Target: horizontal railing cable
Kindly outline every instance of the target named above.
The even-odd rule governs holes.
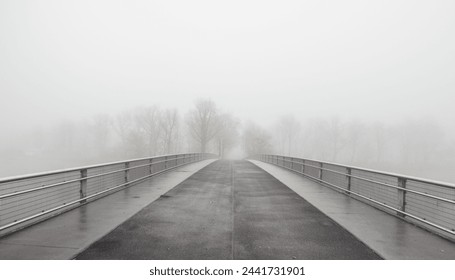
[[[54,171],[39,173],[0,179],[0,237],[14,231],[45,219],[49,218],[103,196],[133,185],[143,180],[170,170],[195,162],[216,157],[212,154],[193,153],[185,154],[169,155],[129,160]]]
[[[292,171],[328,186],[332,187],[344,193],[376,206],[380,209],[387,209],[386,213],[393,214],[408,221],[415,222],[419,225],[451,239],[455,239],[455,185],[447,183],[404,175],[326,162],[310,159],[276,155],[258,155],[251,158],[279,166]],[[397,190],[395,193],[387,192],[380,187]],[[333,168],[341,169],[335,171]]]
[[[325,168],[321,168],[317,166],[307,164],[303,164],[303,165],[310,167],[317,168],[321,170],[327,171],[332,173],[350,177],[353,178],[364,181],[381,185],[399,190],[402,190],[408,192],[417,194],[423,196],[450,203],[455,204],[455,200],[452,200],[435,196],[425,193],[405,188],[403,188],[389,184],[357,176],[350,174],[348,174],[329,169]],[[301,164],[303,163],[293,161],[286,160],[284,161],[294,163],[298,164]],[[300,173],[303,175],[303,173],[299,172]],[[377,173],[380,174],[382,173]],[[451,186],[446,186],[449,187]]]
[[[165,162],[164,159],[163,161],[155,162],[127,168],[121,169],[115,171],[89,176],[62,182],[43,186],[22,191],[19,191],[4,195],[0,195],[0,199],[3,199],[15,196],[17,196],[33,192],[51,188],[71,183],[75,182],[79,182],[83,180],[91,179],[104,176],[126,171],[126,170],[130,170],[135,169],[146,166],[150,166]]]

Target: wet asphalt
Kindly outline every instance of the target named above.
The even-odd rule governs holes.
[[[275,178],[250,162],[219,160],[202,169],[146,207],[76,256],[76,259],[130,259],[134,260],[165,259],[183,260],[198,259],[317,259],[321,260],[338,259],[382,259],[376,253],[335,222]]]

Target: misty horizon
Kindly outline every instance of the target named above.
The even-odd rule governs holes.
[[[168,1],[161,3],[142,1],[79,1],[75,3],[56,1],[0,1],[0,8],[0,93],[2,100],[0,107],[0,155],[3,159],[0,177],[109,161],[143,155],[150,156],[166,152],[168,148],[141,148],[139,143],[146,141],[136,121],[130,121],[127,126],[138,131],[136,144],[127,144],[119,133],[119,118],[139,114],[145,108],[157,108],[163,113],[169,110],[178,112],[178,137],[173,152],[199,151],[199,147],[188,131],[188,116],[198,100],[212,100],[219,115],[229,116],[236,124],[227,130],[233,143],[224,156],[231,158],[241,158],[248,155],[245,142],[251,130],[267,140],[267,152],[351,164],[454,182],[455,152],[454,110],[455,98],[455,36],[454,3],[450,1],[382,1],[378,3],[359,1],[320,1],[313,3],[297,1],[231,1],[227,4],[208,1]],[[208,147],[208,151],[218,153],[215,137]],[[285,125],[294,126],[290,137]]]

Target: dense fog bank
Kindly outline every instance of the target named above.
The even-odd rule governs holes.
[[[57,124],[16,135],[14,141],[4,142],[0,151],[1,161],[0,176],[6,176],[135,158],[189,152],[212,152],[224,158],[239,159],[262,153],[269,153],[314,159],[382,170],[447,181],[455,181],[452,171],[455,166],[455,148],[452,134],[444,130],[437,122],[425,118],[405,120],[390,124],[346,119],[335,117],[322,118],[318,117],[299,119],[292,115],[277,116],[275,121],[268,123],[258,123],[251,121],[244,121],[225,111],[211,99],[198,99],[193,103],[193,108],[186,112],[181,112],[177,109],[152,106],[135,107],[115,115],[101,114],[81,121],[64,121]]]

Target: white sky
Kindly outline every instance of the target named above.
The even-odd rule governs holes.
[[[0,129],[28,127],[55,120],[87,117],[100,113],[114,113],[133,106],[159,104],[187,110],[198,97],[210,97],[223,108],[243,119],[249,119],[267,124],[281,114],[292,113],[300,118],[316,116],[333,115],[349,118],[392,121],[412,117],[430,117],[450,125],[455,118],[455,1],[247,1],[93,1],[0,1]]]

